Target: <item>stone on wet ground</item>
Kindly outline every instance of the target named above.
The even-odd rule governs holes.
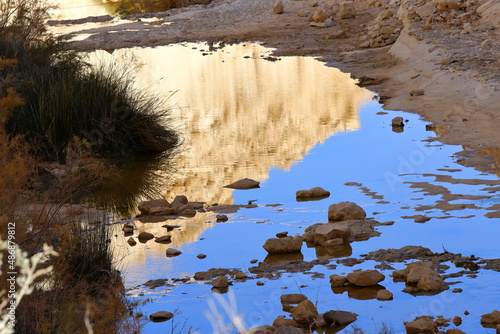
[[[133,237],[129,237],[131,238],[127,239],[127,243],[131,246],[135,246],[137,243]]]

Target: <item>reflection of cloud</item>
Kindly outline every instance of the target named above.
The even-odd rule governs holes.
[[[258,58],[268,50],[259,45],[247,44],[230,46],[203,56],[200,48],[208,52],[208,46],[195,45],[163,47],[144,49],[132,49],[134,56],[145,65],[139,68],[136,75],[140,87],[148,86],[165,97],[176,91],[167,103],[176,104],[173,114],[186,138],[185,150],[177,157],[175,164],[179,171],[178,177],[168,187],[167,199],[179,194],[186,194],[190,200],[224,203],[232,203],[232,191],[222,186],[245,177],[261,180],[267,179],[269,169],[273,167],[288,169],[296,162],[303,158],[314,145],[322,142],[336,132],[351,130],[360,126],[357,114],[358,105],[372,97],[369,92],[356,86],[350,76],[310,58],[289,57],[273,62],[262,59],[253,60],[244,57]],[[125,50],[116,50],[112,55],[98,52],[98,58],[102,60],[108,57],[124,58]]]

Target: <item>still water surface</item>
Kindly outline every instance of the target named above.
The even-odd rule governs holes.
[[[448,251],[487,258],[498,258],[499,219],[486,218],[487,208],[499,203],[499,197],[487,187],[498,183],[498,178],[457,164],[454,154],[463,148],[441,144],[416,115],[399,112],[380,114],[381,108],[369,91],[359,88],[348,75],[311,58],[289,57],[274,61],[265,60],[270,50],[256,44],[233,45],[211,51],[205,44],[186,44],[148,49],[116,50],[112,53],[98,51],[90,56],[94,63],[114,62],[132,69],[138,87],[166,97],[177,127],[184,136],[184,147],[175,158],[176,176],[159,177],[153,181],[161,186],[167,199],[183,194],[193,201],[224,204],[244,204],[255,200],[256,208],[239,210],[225,223],[215,223],[214,214],[199,214],[194,218],[165,222],[182,226],[171,232],[173,243],[165,246],[151,242],[130,247],[121,236],[115,242],[117,257],[123,260],[128,295],[131,300],[151,299],[141,309],[147,315],[160,310],[176,311],[174,319],[166,323],[146,323],[144,333],[170,332],[173,324],[203,333],[221,332],[234,333],[239,330],[230,325],[231,312],[239,315],[246,328],[271,323],[275,317],[282,314],[279,294],[302,292],[317,304],[320,313],[334,309],[356,312],[360,315],[355,325],[372,333],[385,322],[396,333],[404,333],[403,321],[409,321],[420,315],[462,316],[465,321],[459,328],[469,333],[494,333],[479,325],[480,315],[499,307],[500,291],[497,272],[481,270],[477,278],[462,277],[446,281],[464,290],[458,294],[449,290],[437,295],[416,297],[403,293],[404,283],[394,283],[389,276],[392,270],[381,270],[387,277],[381,284],[394,294],[394,301],[384,302],[353,294],[333,294],[327,278],[332,274],[346,274],[356,269],[373,269],[377,263],[369,261],[350,268],[339,264],[336,269],[318,265],[308,273],[282,273],[279,279],[261,279],[265,286],[256,286],[256,279],[234,283],[227,294],[220,295],[212,292],[209,285],[191,280],[187,283],[149,289],[141,285],[151,279],[191,278],[195,272],[216,268],[238,268],[248,273],[251,258],[266,261],[267,254],[261,246],[278,232],[302,233],[308,225],[327,222],[327,207],[341,201],[353,201],[364,207],[369,217],[382,221],[395,221],[394,225],[376,228],[382,235],[335,252],[320,248],[303,248],[302,257],[306,261],[322,258],[331,259],[331,265],[339,258],[356,257],[381,248],[398,248],[408,245],[428,246],[434,252]],[[456,199],[448,202],[454,204],[476,204],[470,208],[446,211],[434,207],[443,197],[431,194],[422,187],[426,183],[447,188],[451,194],[480,195],[480,199]],[[311,202],[296,202],[295,191],[320,186],[332,192],[328,199]],[[261,188],[243,191],[222,187],[245,176],[261,181]],[[162,222],[151,223],[143,222],[138,227],[159,236],[167,234]],[[408,120],[402,133],[393,132],[390,123],[394,116],[401,116]],[[421,225],[403,217],[418,214],[433,218]],[[472,185],[440,178],[438,182],[435,175],[450,176],[455,179],[477,179]],[[179,257],[166,258],[166,247],[175,247],[184,252]],[[141,66],[132,67],[131,54]],[[208,256],[202,260],[195,257],[200,252]],[[459,271],[452,264],[447,274]],[[393,267],[400,270],[405,265],[396,263]],[[465,309],[472,313],[468,317],[463,316]],[[355,186],[347,182],[357,182],[363,184]]]

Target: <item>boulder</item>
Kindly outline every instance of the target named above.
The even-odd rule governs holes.
[[[130,237],[127,241],[127,243],[131,246],[135,246],[137,243],[133,237]]]
[[[349,239],[351,235],[351,231],[349,225],[343,225],[332,223],[327,223],[318,226],[314,232],[314,243],[320,245],[328,240],[339,238],[345,240]]]
[[[356,271],[348,274],[346,278],[351,284],[364,287],[371,286],[375,285],[385,279],[385,276],[376,270],[363,270],[361,271]]]
[[[220,276],[212,281],[211,283],[213,287],[223,289],[228,287],[229,285],[229,281],[227,276]]]
[[[385,290],[385,289],[383,290],[379,290],[377,293],[377,297],[376,295],[377,300],[385,301],[388,300],[392,300],[393,298],[393,294],[389,290]]]
[[[228,216],[224,214],[219,214],[217,215],[216,216],[216,222],[224,222],[228,221]]]
[[[332,287],[343,287],[344,285],[347,281],[345,277],[335,274],[334,274],[329,277],[330,279],[331,288]]]
[[[157,237],[155,240],[155,242],[160,243],[170,243],[171,241],[171,235],[163,235],[165,236]]]
[[[298,190],[296,193],[296,198],[298,199],[319,198],[325,198],[329,196],[330,196],[330,192],[320,187],[313,187],[313,188],[305,190]]]
[[[404,323],[406,330],[407,334],[433,334],[438,333],[437,326],[433,320],[433,317],[427,316],[421,316],[410,322],[406,322]]]
[[[274,320],[272,325],[277,328],[285,326],[298,327],[299,325],[295,320],[291,319],[287,319],[282,316],[279,316]],[[301,334],[303,334],[302,332]]]
[[[324,318],[327,323],[328,324],[334,326],[346,326],[357,320],[357,314],[355,313],[343,311],[336,311],[332,310],[324,313]]]
[[[414,262],[408,265],[405,270],[406,282],[416,284],[425,276],[432,276],[439,275],[433,268],[432,262],[426,262],[421,261],[417,262]]]
[[[338,4],[340,5],[338,14],[340,19],[346,19],[355,18],[356,16],[356,11],[355,6],[353,1],[342,1]]]
[[[169,320],[174,316],[171,312],[165,311],[159,311],[154,313],[149,316],[151,321],[156,322],[163,322]]]
[[[142,231],[144,232],[139,233],[138,237],[139,241],[146,241],[154,238],[154,235],[152,233],[146,232]]]
[[[275,2],[273,6],[273,13],[276,14],[282,14],[284,12],[284,8],[283,4],[281,0],[279,0]]]
[[[197,255],[197,258],[201,259],[205,259],[206,257],[206,255],[202,253],[201,253]]]
[[[164,199],[155,199],[157,200],[143,201],[138,204],[138,208],[142,215],[143,214],[148,214],[150,210],[151,209],[155,207],[169,207],[170,205],[168,201]]]
[[[166,251],[166,256],[169,257],[174,257],[179,255],[183,253],[179,250],[172,248],[168,248]]]
[[[226,188],[239,189],[247,189],[258,188],[260,183],[260,182],[247,178],[245,178],[225,186]]]
[[[446,11],[459,10],[461,7],[461,5],[459,1],[457,0],[435,0],[435,4],[437,9],[442,12]]]
[[[344,239],[340,238],[335,238],[326,241],[322,243],[321,244],[322,247],[333,247],[340,246],[344,244]]]
[[[310,300],[306,299],[302,301],[293,309],[292,314],[292,316],[295,321],[300,324],[309,324],[313,322],[315,318],[318,314],[317,310],[313,303]]]
[[[243,271],[238,271],[237,273],[236,271],[235,278],[236,279],[244,279],[248,277]]]
[[[452,328],[454,329],[448,329],[446,332],[446,334],[467,334],[461,330],[457,328]]]
[[[328,17],[326,13],[323,9],[319,8],[318,7],[314,13],[312,18],[314,22],[324,22]]]
[[[289,236],[282,238],[271,238],[266,241],[263,247],[268,253],[273,254],[282,254],[300,252],[302,245],[302,237],[293,237]]]
[[[328,219],[334,221],[353,220],[362,219],[366,219],[366,212],[361,207],[356,204],[352,202],[345,201],[335,204],[330,205],[328,211]]]
[[[291,327],[293,326],[285,325],[287,326],[282,326],[277,328],[274,332],[274,334],[304,334],[304,332],[300,329],[296,327]]]
[[[439,291],[444,289],[444,280],[441,276],[437,275],[430,275],[428,276],[423,276],[418,283],[417,286],[419,288],[426,291]]]
[[[165,212],[167,212],[167,214],[171,214],[169,212],[173,209],[167,206],[157,206],[149,209],[148,213],[151,214],[157,215],[162,214]]]
[[[133,233],[134,229],[130,227],[125,227],[121,230],[123,230],[124,234],[129,235]]]
[[[326,39],[342,39],[347,37],[347,35],[346,31],[341,28],[333,28],[323,37]]]
[[[459,316],[455,316],[452,320],[453,324],[456,326],[460,326],[462,323],[462,318]]]
[[[396,117],[392,119],[391,123],[392,127],[404,127],[404,121],[403,117]]]
[[[188,204],[188,200],[186,196],[182,195],[179,195],[175,197],[170,206],[173,208],[178,208],[184,205]]]
[[[481,324],[487,324],[491,325],[496,324],[500,324],[500,311],[496,310],[495,310],[490,313],[486,314],[485,314],[481,316]]]
[[[284,294],[280,296],[280,299],[281,303],[290,304],[298,304],[303,301],[307,299],[306,295],[295,293],[291,294]]]

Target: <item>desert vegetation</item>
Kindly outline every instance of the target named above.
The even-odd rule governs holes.
[[[138,323],[125,317],[132,307],[125,300],[121,276],[110,246],[111,230],[107,223],[108,212],[103,208],[95,209],[92,204],[93,194],[112,173],[117,171],[121,160],[141,156],[156,157],[174,150],[179,142],[176,132],[169,127],[168,111],[160,99],[134,89],[132,80],[127,73],[112,67],[91,68],[79,54],[67,49],[64,40],[54,38],[47,33],[45,21],[52,6],[43,0],[24,1],[16,0],[0,0],[0,239],[5,241],[0,252],[2,256],[0,294],[2,309],[2,333],[13,332],[12,323],[6,325],[9,311],[5,306],[15,301],[15,333],[78,333],[83,332],[110,333],[130,333],[138,330]],[[16,272],[16,294],[9,294],[12,286],[7,279],[7,272]]]

